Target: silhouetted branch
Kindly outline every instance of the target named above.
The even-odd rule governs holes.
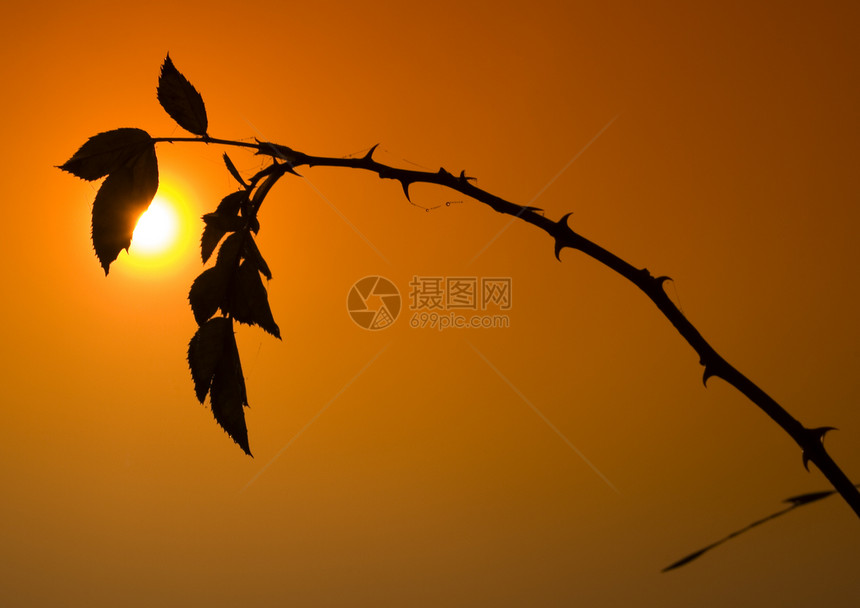
[[[277,337],[280,331],[273,319],[261,275],[271,279],[271,273],[252,236],[259,230],[258,211],[269,191],[282,176],[303,166],[352,168],[376,173],[380,178],[398,181],[408,201],[410,185],[423,182],[449,188],[541,229],[553,239],[556,258],[565,247],[578,250],[615,271],[638,287],[656,306],[695,351],[704,369],[703,382],[716,375],[731,384],[776,422],[800,447],[805,468],[811,460],[860,518],[860,492],[827,453],[821,440],[832,427],[806,428],[760,388],[717,353],[662,289],[667,276],[654,276],[645,268],[637,268],[571,229],[568,223],[570,212],[556,221],[546,218],[538,208],[515,204],[475,186],[463,170],[457,175],[442,168],[435,172],[402,169],[374,161],[375,145],[361,158],[340,158],[310,155],[273,142],[243,142],[213,138],[208,134],[208,119],[201,95],[167,58],[164,63],[158,87],[158,98],[165,110],[180,126],[198,137],[153,138],[140,129],[120,129],[93,136],[60,168],[90,181],[106,176],[94,203],[93,230],[94,247],[106,274],[121,250],[128,248],[136,219],[145,210],[155,193],[158,178],[155,144],[188,142],[240,147],[271,158],[271,164],[245,181],[225,153],[225,165],[243,189],[224,198],[213,213],[206,214],[201,250],[204,263],[223,239],[215,266],[204,271],[195,281],[189,297],[199,328],[189,347],[189,362],[199,400],[209,397],[216,420],[245,451],[250,454],[242,408],[248,404],[232,331],[233,320],[258,326]],[[210,346],[218,352],[210,357]]]
[[[705,553],[731,539],[759,525],[783,515],[796,508],[816,502],[829,496],[833,495],[836,491],[822,491],[799,495],[785,499],[783,502],[792,504],[787,507],[754,522],[701,549],[696,551],[691,554],[664,568],[661,572],[666,572],[683,566],[693,561]]]
[[[558,259],[563,248],[578,250],[608,267],[633,283],[649,298],[697,353],[704,368],[703,383],[712,377],[719,377],[735,387],[779,425],[801,448],[804,466],[809,461],[814,463],[860,518],[860,493],[825,450],[822,441],[823,435],[833,427],[809,428],[805,427],[759,387],[717,353],[668,296],[662,286],[668,276],[654,276],[645,268],[637,268],[571,229],[568,224],[569,212],[557,221],[549,220],[538,208],[519,205],[501,198],[475,186],[463,171],[458,176],[442,168],[435,172],[402,169],[377,162],[372,156],[375,146],[361,158],[342,158],[310,155],[279,144],[268,142],[248,143],[209,139],[208,143],[218,143],[256,149],[258,155],[266,155],[280,161],[263,171],[267,174],[295,173],[297,167],[342,167],[374,172],[381,178],[398,181],[408,199],[410,185],[418,183],[435,184],[458,192],[486,204],[497,212],[509,215],[540,228],[554,239],[555,254]],[[156,141],[205,141],[201,139],[177,139],[165,138]]]

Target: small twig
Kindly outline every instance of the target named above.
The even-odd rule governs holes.
[[[833,495],[835,491],[819,491],[795,496],[785,499],[783,503],[790,503],[789,506],[753,522],[715,542],[686,556],[663,569],[661,572],[667,572],[676,569],[693,561],[712,549],[737,536],[751,529],[785,514],[799,507],[815,502]]]

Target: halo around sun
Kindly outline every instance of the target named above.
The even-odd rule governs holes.
[[[138,221],[132,239],[128,254],[125,258],[126,265],[136,270],[153,271],[163,270],[180,262],[183,257],[191,254],[193,216],[184,196],[176,189],[162,182],[155,197],[147,210]]]
[[[173,245],[179,228],[179,220],[173,205],[162,196],[156,196],[147,210],[139,220],[134,231],[133,241],[135,248],[135,253],[146,256],[158,255],[163,253]]]

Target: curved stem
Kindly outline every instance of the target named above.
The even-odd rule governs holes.
[[[214,138],[208,137],[169,137],[151,138],[154,143],[164,142],[165,143],[177,143],[181,142],[186,143],[193,142],[200,143],[225,145],[248,148],[259,150],[260,148],[258,143],[241,142],[239,141]]]
[[[456,191],[488,205],[497,212],[509,215],[540,228],[554,239],[556,258],[564,247],[578,250],[608,267],[630,281],[650,299],[700,357],[700,362],[704,367],[704,383],[712,376],[720,377],[743,394],[781,427],[801,447],[804,465],[812,461],[860,518],[860,492],[825,450],[821,438],[833,427],[806,428],[758,386],[718,354],[666,294],[662,284],[670,277],[653,277],[647,269],[638,269],[609,251],[575,232],[567,224],[569,213],[556,222],[546,218],[539,209],[512,203],[474,186],[463,171],[458,177],[442,168],[437,172],[418,171],[396,168],[375,161],[372,157],[376,145],[362,158],[339,158],[308,155],[278,144],[259,141],[255,144],[210,138],[158,138],[153,141],[177,142],[188,141],[221,144],[255,149],[259,153],[285,162],[266,169],[267,175],[281,175],[300,166],[346,167],[374,172],[382,179],[391,179],[399,181],[408,200],[410,185],[414,183],[436,184]]]

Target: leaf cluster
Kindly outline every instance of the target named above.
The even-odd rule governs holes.
[[[88,181],[106,178],[99,188],[92,210],[92,238],[95,252],[106,275],[121,251],[130,247],[134,229],[139,219],[148,208],[158,189],[158,166],[155,150],[156,141],[146,131],[136,128],[120,128],[95,135],[80,147],[76,153],[59,168]],[[195,88],[175,67],[168,54],[162,67],[157,89],[158,100],[167,113],[183,128],[196,135],[207,138],[208,119],[202,98]]]
[[[273,170],[280,164],[273,158],[270,166],[246,181],[225,153],[224,164],[242,188],[225,196],[214,211],[203,216],[205,226],[201,239],[201,255],[204,265],[217,252],[214,265],[202,271],[190,287],[189,300],[198,329],[189,343],[187,357],[197,398],[202,403],[209,397],[210,407],[217,422],[247,454],[251,455],[243,408],[248,406],[247,393],[233,327],[234,322],[258,326],[280,340],[280,330],[273,317],[263,279],[271,280],[272,274],[254,239],[260,228],[257,213],[264,199],[283,172]],[[90,182],[104,178],[94,201],[92,215],[92,238],[95,252],[106,274],[123,249],[128,250],[137,221],[148,208],[158,188],[158,169],[155,148],[157,141],[145,131],[135,128],[119,128],[93,136],[60,168]],[[169,54],[162,65],[157,88],[157,99],[164,110],[182,128],[208,142],[208,118],[202,96],[174,64]]]
[[[123,249],[128,250],[137,221],[148,208],[158,188],[158,169],[154,142],[147,132],[136,128],[120,128],[93,136],[67,161],[58,168],[89,181],[95,181],[106,176],[97,193],[92,210],[92,239],[96,254],[107,276],[111,264]]]

